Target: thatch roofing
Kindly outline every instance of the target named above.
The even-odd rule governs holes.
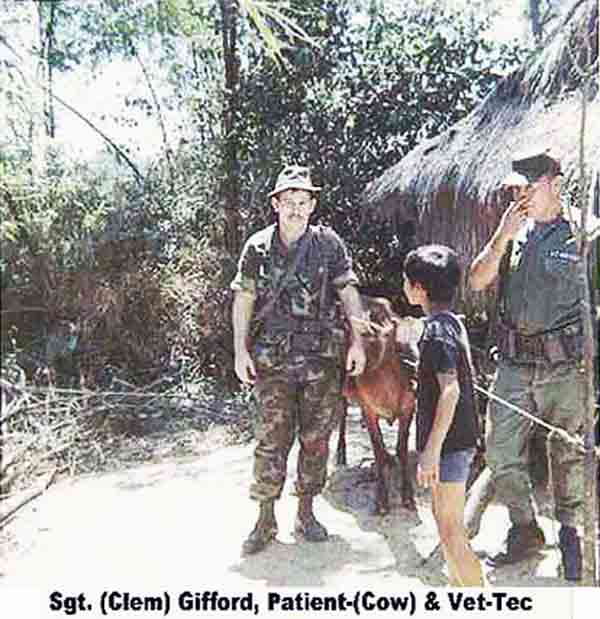
[[[362,198],[369,212],[397,223],[408,220],[418,220],[418,238],[420,242],[434,241],[451,243],[470,258],[480,249],[498,220],[502,206],[497,189],[510,169],[511,153],[537,144],[549,146],[560,157],[567,182],[578,178],[582,102],[580,66],[584,66],[593,77],[587,100],[587,116],[585,136],[585,157],[588,170],[600,164],[600,97],[598,93],[598,3],[594,0],[578,0],[572,6],[565,20],[541,53],[499,84],[493,92],[466,117],[441,135],[423,142],[366,188]],[[591,33],[589,48],[583,45],[583,33]]]

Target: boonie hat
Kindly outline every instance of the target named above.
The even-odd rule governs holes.
[[[512,162],[512,171],[502,182],[502,186],[517,186],[528,185],[536,181],[544,175],[548,175],[552,177],[562,174],[561,168],[559,160],[550,154],[550,149],[539,149],[531,151],[525,152],[516,155]]]
[[[279,193],[288,189],[300,189],[312,192],[317,192],[323,189],[313,185],[311,179],[310,171],[308,167],[293,165],[285,167],[278,176],[274,190],[267,195],[272,197]]]

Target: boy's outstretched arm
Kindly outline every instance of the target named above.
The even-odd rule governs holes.
[[[457,371],[453,369],[436,375],[440,389],[440,393],[431,430],[424,450],[420,455],[417,470],[417,484],[427,487],[439,483],[439,467],[442,447],[454,416],[460,393]]]

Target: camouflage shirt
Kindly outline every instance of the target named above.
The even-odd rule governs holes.
[[[570,225],[562,217],[552,222],[546,223],[537,223],[524,228],[514,240],[508,271],[504,298],[506,318],[521,334],[532,335],[561,328],[579,320],[582,314],[585,282],[585,275],[577,249],[577,244],[571,241],[573,235]]]
[[[304,356],[313,341],[315,350],[308,351],[310,356],[330,356],[329,352],[319,347],[319,333],[341,329],[341,318],[339,314],[337,290],[349,284],[356,285],[358,280],[352,268],[351,258],[344,243],[331,228],[323,226],[310,226],[304,236],[288,250],[279,239],[278,226],[274,224],[254,234],[246,241],[239,261],[237,274],[231,284],[233,291],[248,291],[255,295],[254,318],[259,314],[262,318],[259,325],[253,324],[253,334],[258,336],[259,346],[271,344],[281,346],[283,341],[288,347],[284,354],[289,364],[291,352]],[[297,339],[297,350],[290,339],[290,334],[303,333],[307,335],[304,343]],[[299,250],[304,253],[291,278],[288,276]],[[269,303],[282,283],[281,292],[272,308]]]

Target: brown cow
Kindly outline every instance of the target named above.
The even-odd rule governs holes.
[[[405,321],[415,320],[411,318],[400,318],[393,311],[389,300],[379,297],[363,297],[363,304],[368,313],[369,327],[363,335],[367,357],[366,369],[359,377],[347,377],[344,387],[344,395],[348,401],[357,403],[360,407],[368,429],[374,452],[376,475],[376,490],[375,509],[377,513],[389,512],[389,483],[391,476],[393,461],[385,446],[379,423],[380,417],[385,419],[391,424],[397,420],[398,426],[396,453],[401,468],[402,484],[401,491],[403,507],[416,510],[412,482],[408,464],[408,436],[416,405],[416,348],[405,341],[399,341],[398,327]],[[346,445],[345,440],[347,405],[340,424],[337,458],[338,465],[346,465]]]

